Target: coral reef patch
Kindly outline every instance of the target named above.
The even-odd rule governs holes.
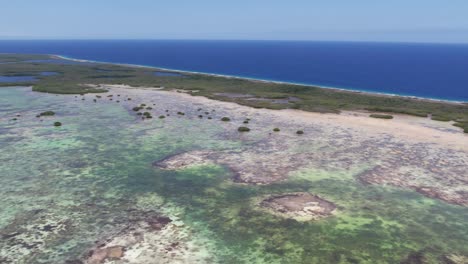
[[[274,195],[264,199],[260,202],[259,206],[273,213],[286,218],[291,218],[300,221],[304,221],[317,220],[328,217],[334,214],[337,208],[335,204],[320,197],[309,193],[287,193],[289,194]]]

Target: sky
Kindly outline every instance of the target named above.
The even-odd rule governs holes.
[[[468,0],[281,0],[97,0],[0,0],[0,39],[223,39],[260,40],[306,40],[361,41],[426,42],[457,43],[468,43]]]

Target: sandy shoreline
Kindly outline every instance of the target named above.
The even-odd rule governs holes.
[[[167,68],[143,65],[130,64],[122,63],[116,63],[100,61],[79,59],[71,58],[65,56],[53,54],[48,54],[51,56],[60,59],[73,61],[80,62],[84,63],[84,62],[115,65],[128,67],[143,68],[158,70],[162,70],[175,72],[180,73],[195,74],[232,79],[248,80],[254,82],[281,84],[310,87],[313,88],[326,89],[338,91],[345,92],[360,94],[366,94],[375,96],[390,97],[397,97],[430,102],[434,102],[454,104],[464,104],[468,103],[468,102],[442,99],[420,97],[416,96],[403,95],[387,93],[365,91],[356,89],[351,89],[332,87],[320,85],[306,84],[290,82],[275,81],[269,80],[245,77],[240,76],[217,74],[204,72],[190,71]]]
[[[364,112],[344,111],[340,114],[310,112],[293,109],[276,110],[264,109],[258,109],[240,105],[231,102],[219,101],[200,96],[196,96],[180,92],[160,90],[148,87],[140,87],[136,88],[124,85],[102,85],[102,87],[108,88],[112,91],[124,94],[133,91],[140,93],[152,93],[156,90],[161,93],[180,98],[194,103],[198,103],[211,106],[215,108],[220,108],[235,109],[236,111],[243,112],[257,113],[269,116],[269,118],[295,122],[312,125],[316,124],[345,127],[356,130],[369,136],[376,136],[388,134],[407,140],[440,145],[447,146],[457,149],[468,151],[468,142],[467,137],[460,128],[452,126],[450,122],[435,121],[428,118],[410,116],[399,114],[392,114],[395,118],[391,120],[384,120],[369,117],[369,113]]]

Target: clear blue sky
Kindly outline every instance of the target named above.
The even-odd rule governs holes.
[[[21,39],[25,38],[40,39],[110,39],[114,38],[127,39],[265,39],[298,40],[406,41],[415,42],[468,42],[468,0],[163,0],[0,0],[0,38]]]

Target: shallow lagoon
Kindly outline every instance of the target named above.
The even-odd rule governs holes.
[[[37,80],[35,76],[0,76],[0,83],[18,82],[35,81]]]
[[[377,185],[365,185],[355,180],[355,176],[385,157],[362,160],[351,165],[346,160],[327,166],[300,168],[286,180],[266,185],[248,185],[231,182],[232,172],[225,167],[213,164],[197,165],[175,171],[161,170],[152,166],[153,162],[172,155],[194,150],[205,150],[250,153],[252,148],[261,149],[278,143],[268,141],[271,120],[263,120],[249,112],[237,112],[233,109],[212,109],[204,105],[191,104],[163,94],[144,102],[153,107],[155,117],[169,109],[170,116],[164,119],[142,120],[131,111],[137,100],[117,102],[116,94],[113,100],[106,98],[93,102],[94,95],[81,96],[44,94],[31,92],[29,88],[1,88],[0,93],[0,198],[3,207],[0,213],[0,263],[59,263],[80,258],[96,243],[129,226],[136,217],[152,212],[163,214],[181,222],[194,254],[198,254],[199,262],[244,263],[398,263],[410,254],[424,254],[430,263],[435,263],[445,254],[468,254],[468,211],[465,207],[453,205],[423,196],[414,191]],[[336,215],[319,221],[301,222],[276,216],[257,208],[255,200],[266,195],[305,191],[316,194],[336,204],[339,210]],[[281,134],[284,143],[291,147],[280,150],[292,154],[309,152],[324,153],[341,149],[351,137],[344,131],[337,131],[344,136],[330,141],[314,139],[305,142],[294,135]],[[252,133],[239,135],[233,123],[247,117],[251,118]],[[211,114],[212,120],[197,118],[199,107]],[[36,114],[49,110],[56,111],[56,116],[37,118]],[[306,133],[327,134],[321,127],[306,129]],[[229,115],[233,121],[228,124],[219,121],[220,117]],[[53,127],[55,121],[63,122],[63,127]],[[177,115],[176,111],[184,111],[184,116]],[[249,156],[254,162],[257,157]]]
[[[9,83],[22,82],[26,82],[37,81],[37,78],[38,76],[33,76],[22,75],[18,76],[0,76],[0,83]],[[48,72],[39,72],[39,76],[41,76],[47,77],[48,76],[54,76],[60,74],[57,72],[50,72],[46,71]]]

